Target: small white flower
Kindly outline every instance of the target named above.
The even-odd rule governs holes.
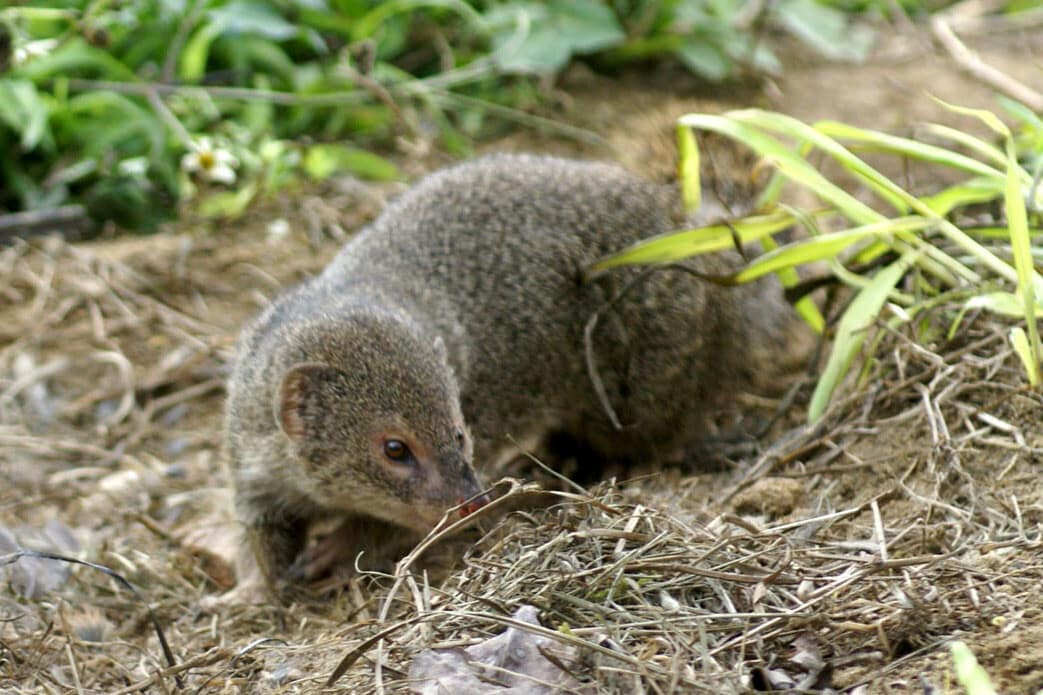
[[[13,52],[13,61],[14,65],[21,65],[35,58],[47,55],[53,51],[58,44],[58,39],[40,39],[42,40],[30,41],[18,47]]]
[[[192,150],[183,156],[181,162],[181,169],[189,173],[199,173],[209,180],[229,185],[234,183],[236,179],[235,169],[239,164],[238,159],[229,151],[215,147],[211,139],[203,137],[193,143]]]

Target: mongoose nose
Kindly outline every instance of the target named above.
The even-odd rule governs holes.
[[[475,512],[482,507],[488,504],[490,500],[488,496],[484,494],[466,503],[461,498],[460,503],[464,505],[460,507],[460,516],[463,518]]]

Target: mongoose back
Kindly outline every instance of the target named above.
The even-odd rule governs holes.
[[[552,433],[565,433],[613,459],[670,458],[698,438],[707,415],[751,374],[756,350],[778,342],[784,306],[770,284],[725,288],[700,278],[699,273],[723,273],[735,265],[737,254],[696,258],[680,268],[656,270],[621,269],[584,281],[584,269],[595,260],[651,235],[678,228],[683,222],[675,189],[643,181],[612,165],[526,155],[494,155],[446,169],[425,177],[347,244],[323,273],[275,300],[243,333],[230,386],[226,431],[238,515],[269,584],[283,579],[303,547],[305,529],[317,518],[336,514],[346,519],[338,542],[349,547],[342,555],[426,533],[448,509],[466,500],[464,513],[482,504],[474,468],[487,473]],[[597,324],[585,339],[585,329],[596,312]]]

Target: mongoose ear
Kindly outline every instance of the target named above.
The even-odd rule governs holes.
[[[339,380],[340,371],[328,365],[319,363],[302,363],[293,366],[284,376],[275,399],[275,413],[276,419],[283,431],[294,441],[305,439],[316,430],[316,421],[322,418],[324,414],[320,405],[323,399],[323,392],[329,390],[332,384]]]

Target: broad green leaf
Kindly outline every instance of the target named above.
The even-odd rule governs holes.
[[[241,37],[236,40],[237,44],[241,45],[251,64],[257,69],[258,73],[284,80],[288,85],[293,85],[296,67],[292,58],[278,45],[270,41],[256,37]]]
[[[126,154],[136,154],[138,149],[134,147],[134,137],[140,137],[144,142],[138,145],[143,149],[146,141],[149,147],[158,151],[164,141],[165,133],[163,126],[144,105],[127,96],[112,91],[88,91],[68,99],[63,117],[74,117],[74,126],[80,130],[80,134],[85,140],[83,147],[87,155],[104,156],[110,148]]]
[[[866,337],[866,333],[878,316],[888,296],[915,261],[913,254],[906,254],[877,273],[872,279],[855,297],[844,313],[839,323],[833,347],[822,374],[817,383],[809,405],[809,421],[814,422],[822,416],[837,387],[849,370]]]
[[[9,128],[20,136],[20,146],[23,151],[31,151],[38,145],[45,135],[50,111],[48,105],[40,96],[32,82],[19,79],[0,79],[0,123],[6,124]]]
[[[769,215],[750,217],[738,220],[730,224],[719,224],[654,236],[598,261],[589,268],[588,274],[592,275],[617,266],[665,263],[680,260],[694,255],[734,248],[736,233],[741,243],[748,243],[784,229],[793,223],[794,217],[782,212],[777,212]]]
[[[679,174],[683,203],[686,213],[691,214],[698,210],[701,204],[700,159],[697,140],[690,128],[679,124],[677,128],[677,132],[679,155]]]
[[[813,0],[783,0],[774,6],[771,15],[791,32],[828,57],[835,59],[862,61],[867,55],[872,42],[872,33],[866,28],[850,25],[845,14],[839,10]]]
[[[38,84],[46,80],[60,77],[83,76],[91,76],[120,81],[137,81],[136,75],[122,63],[107,52],[89,45],[82,39],[77,37],[64,42],[51,53],[37,58],[11,72],[11,77],[23,77]]]
[[[353,40],[358,41],[374,37],[378,30],[394,15],[428,7],[450,9],[466,20],[472,28],[484,34],[488,31],[488,26],[484,17],[480,14],[468,3],[461,0],[391,0],[387,2],[374,3],[374,8],[367,14],[355,22],[352,35]]]
[[[208,13],[211,22],[218,27],[221,34],[254,35],[274,41],[282,41],[296,36],[299,31],[297,26],[289,22],[270,5],[254,0],[232,0],[226,4],[211,10]]]
[[[401,179],[400,174],[396,166],[387,159],[361,149],[335,144],[321,144],[307,148],[301,165],[308,176],[316,180],[324,180],[336,174],[347,172],[369,180],[387,181]]]
[[[674,52],[684,65],[694,73],[714,82],[722,80],[730,74],[733,62],[716,46],[707,41],[704,37],[692,36],[687,38]]]
[[[207,23],[195,31],[185,44],[180,56],[178,70],[179,77],[183,80],[191,83],[198,82],[206,72],[206,67],[209,57],[211,44],[221,33],[221,25],[214,23]]]
[[[550,0],[544,3],[522,2],[495,7],[485,16],[493,30],[494,59],[501,70],[512,73],[549,74],[564,67],[571,55],[588,53],[610,47],[622,42],[626,37],[610,7],[595,0]]]

